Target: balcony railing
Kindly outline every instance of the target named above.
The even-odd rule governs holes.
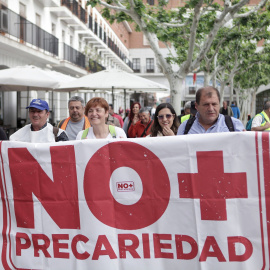
[[[82,8],[82,6],[79,6],[79,17],[82,22],[87,23],[87,18],[85,9]]]
[[[86,68],[85,61],[85,55],[82,53],[76,50],[68,45],[64,43],[63,46],[63,58],[68,61],[83,68]]]
[[[2,6],[2,9],[0,9],[0,32],[4,33],[17,38],[19,42],[29,44],[41,49],[52,54],[53,55],[58,56],[58,39],[54,36],[24,18],[16,13]]]
[[[133,71],[136,73],[154,73],[158,72],[159,74],[160,70],[158,70],[156,66],[148,65],[150,66],[142,66],[134,65]],[[132,69],[132,66],[131,67]]]
[[[82,22],[87,23],[86,11],[80,6],[76,0],[62,0],[62,5],[67,7],[71,12],[79,18]]]
[[[94,32],[97,36],[98,32],[98,23],[96,21],[94,24],[95,29],[94,27]]]
[[[132,68],[132,63],[126,56],[112,40],[110,37],[107,37],[106,33],[99,24],[95,21],[93,25],[91,14],[90,16],[89,14],[89,26],[88,24],[89,29],[97,35],[100,39],[101,40],[114,52],[130,67]]]

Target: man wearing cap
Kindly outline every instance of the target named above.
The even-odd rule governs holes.
[[[25,126],[10,136],[10,141],[17,141],[26,142],[41,143],[52,142],[65,141],[69,140],[67,135],[64,130],[54,127],[49,123],[47,121],[49,114],[49,107],[47,102],[43,100],[39,99],[33,99],[28,107],[25,108],[30,110],[28,110],[31,123]]]

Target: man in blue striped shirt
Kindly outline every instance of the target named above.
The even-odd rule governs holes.
[[[196,93],[196,101],[195,106],[198,112],[197,111],[196,117],[194,121],[186,134],[201,134],[206,133],[229,132],[230,130],[225,120],[225,115],[219,114],[220,106],[220,96],[219,91],[215,88],[211,86],[207,86],[199,89]],[[241,122],[241,121],[235,118],[230,118],[232,123],[234,131],[241,131],[246,130]],[[184,135],[185,133],[187,122],[190,120],[188,120],[181,124],[178,130],[177,135]]]

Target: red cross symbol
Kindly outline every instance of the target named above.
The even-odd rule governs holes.
[[[178,176],[180,198],[187,198],[200,199],[201,219],[204,220],[227,220],[226,203],[226,199],[239,198],[247,198],[247,186],[246,173],[224,173],[223,158],[223,151],[208,151],[206,152],[197,152],[198,173],[179,173]]]

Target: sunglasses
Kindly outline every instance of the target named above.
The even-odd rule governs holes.
[[[156,117],[160,120],[163,120],[164,116],[166,119],[171,119],[172,116],[174,116],[174,114],[166,114],[164,115],[159,115]]]

